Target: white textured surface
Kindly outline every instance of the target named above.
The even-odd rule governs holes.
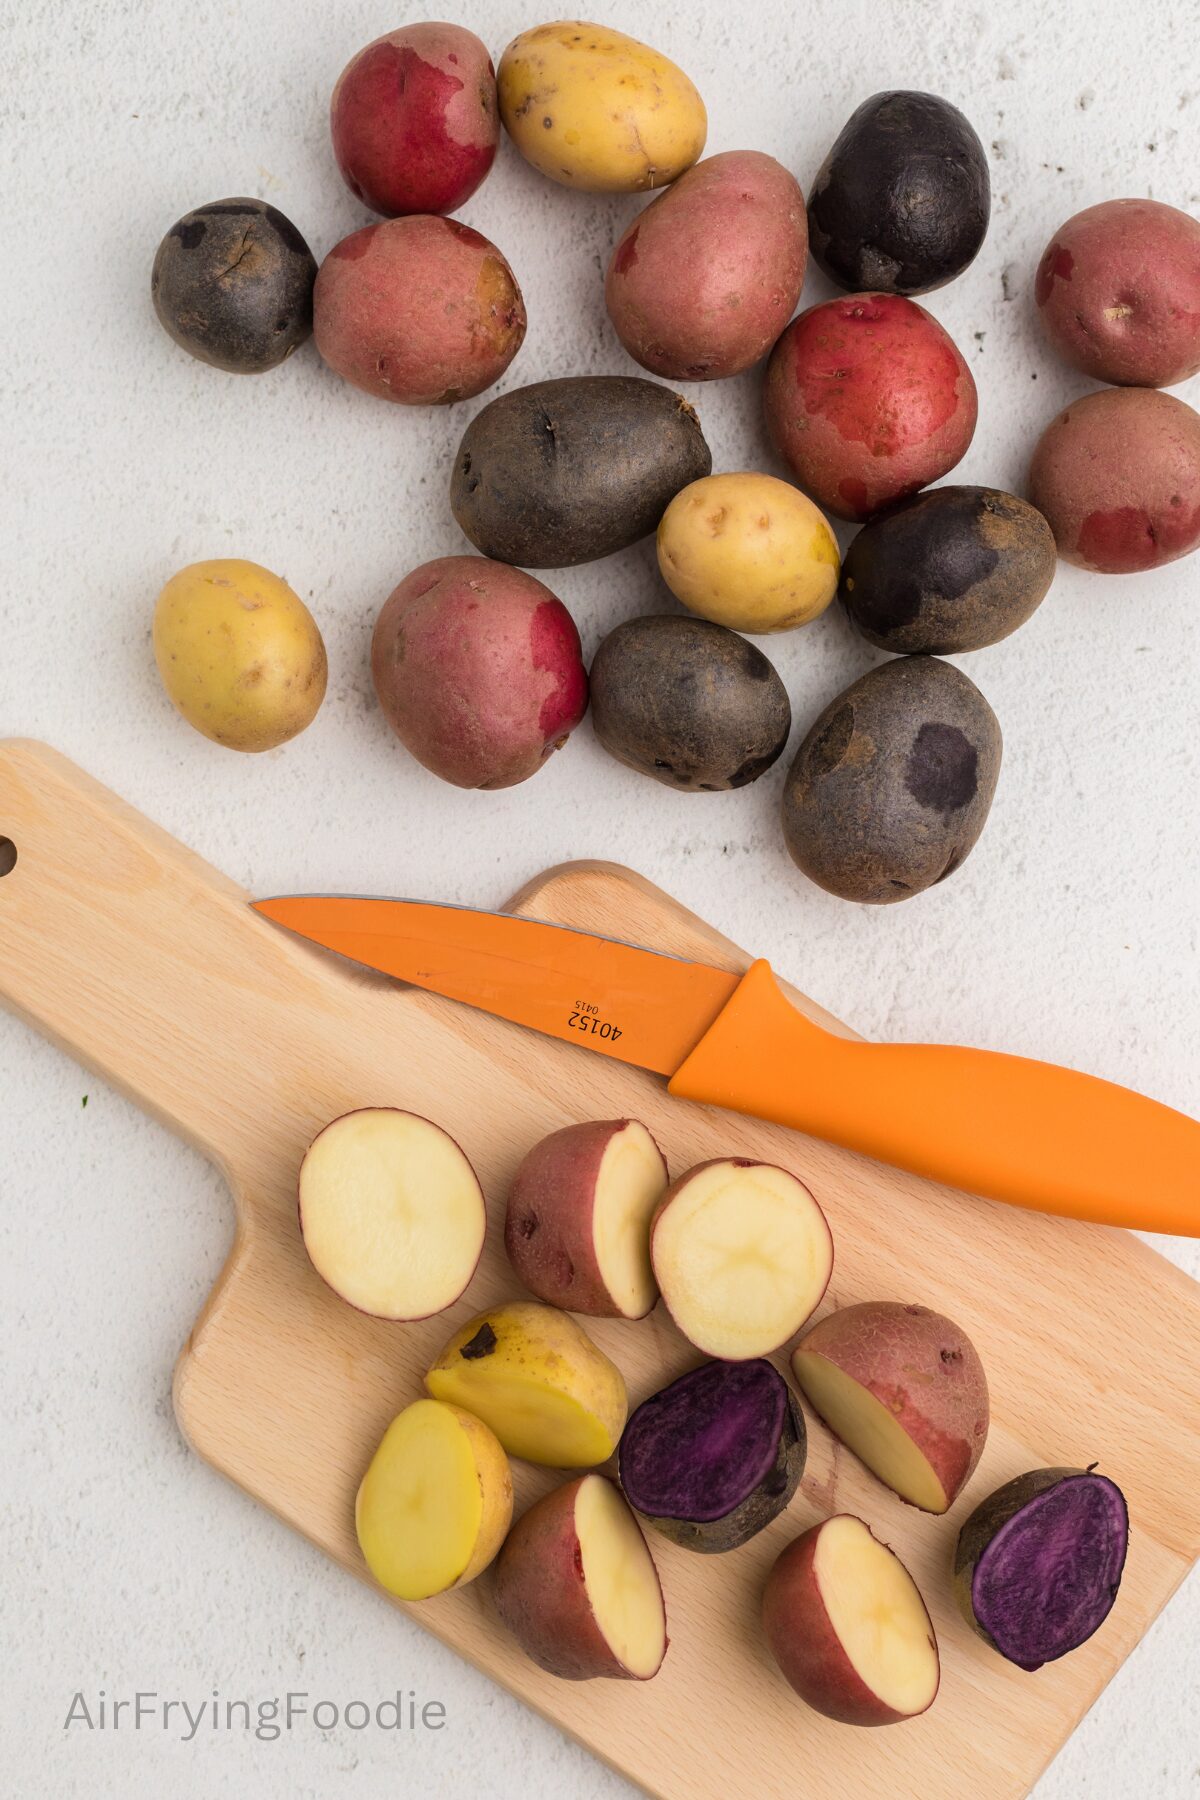
[[[989,829],[963,871],[930,895],[885,911],[846,907],[804,884],[785,859],[775,819],[784,765],[737,795],[677,797],[608,762],[584,728],[532,784],[495,796],[464,794],[433,781],[391,741],[371,698],[366,652],[374,611],[415,562],[464,548],[444,501],[449,459],[472,406],[421,413],[390,409],[339,384],[308,347],[272,376],[243,381],[193,364],[158,331],[147,298],[149,263],[162,230],[194,203],[256,192],[290,213],[320,255],[365,217],[339,182],[326,142],[326,97],[345,58],[399,17],[367,0],[5,6],[3,362],[6,575],[0,589],[0,731],[48,738],[256,892],[331,886],[495,904],[542,865],[589,854],[627,860],[869,1033],[956,1038],[1086,1066],[1200,1113],[1196,564],[1109,582],[1065,570],[1038,616],[1016,638],[965,661],[1005,726],[1006,760]],[[229,1240],[230,1206],[215,1173],[17,1024],[0,1019],[4,1360],[4,1790],[17,1796],[303,1796],[361,1794],[619,1795],[623,1784],[336,1570],[185,1452],[170,1415],[170,1368]],[[926,86],[959,101],[992,148],[994,226],[976,266],[930,303],[970,357],[981,391],[981,424],[960,478],[1017,487],[1039,426],[1086,385],[1043,352],[1027,304],[1034,260],[1054,226],[1083,203],[1131,193],[1200,208],[1200,12],[1194,2],[984,5],[837,0],[652,8],[594,2],[593,14],[652,38],[692,73],[710,105],[710,147],[773,151],[808,185],[827,144],[857,101],[883,86]],[[272,756],[243,759],[211,747],[178,722],[157,686],[148,642],[153,595],[180,563],[241,553],[285,574],[316,610],[332,655],[329,701],[309,734]],[[537,178],[505,144],[493,177],[463,212],[510,256],[528,299],[530,334],[508,380],[629,368],[602,312],[601,266],[637,202],[578,197]],[[1182,1800],[1200,1789],[1200,1583],[1190,1582],[1037,1788],[1038,1799]],[[427,1737],[303,1729],[267,1743],[240,1734],[62,1730],[73,1691],[261,1698],[288,1690],[375,1701],[400,1685],[446,1703],[447,1728]],[[798,729],[873,658],[836,614],[769,648],[789,684]],[[591,648],[615,620],[669,604],[647,545],[557,581]],[[695,392],[717,468],[761,463],[754,376]],[[460,15],[498,51],[533,15],[489,0]],[[1200,1274],[1195,1245],[1163,1247]]]

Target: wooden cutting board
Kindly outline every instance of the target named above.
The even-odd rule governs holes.
[[[980,1348],[992,1383],[993,1425],[985,1456],[964,1500],[943,1520],[903,1507],[813,1424],[806,1478],[788,1513],[752,1543],[724,1557],[698,1557],[651,1534],[666,1593],[672,1644],[661,1674],[650,1684],[558,1682],[526,1661],[492,1616],[487,1576],[463,1592],[407,1609],[424,1625],[650,1793],[676,1800],[756,1800],[786,1790],[813,1800],[1018,1800],[1031,1786],[1200,1554],[1200,1288],[1131,1235],[1008,1209],[946,1190],[778,1128],[669,1100],[660,1080],[358,971],[260,921],[236,887],[54,753],[31,743],[0,744],[0,832],[17,846],[17,864],[0,883],[0,998],[203,1150],[226,1172],[237,1224],[228,1262],[177,1364],[174,1399],[182,1431],[197,1452],[363,1579],[352,1523],[353,1492],[377,1439],[395,1412],[420,1393],[422,1369],[466,1314],[521,1291],[505,1265],[500,1231],[505,1190],[521,1156],[539,1136],[573,1119],[635,1115],[646,1120],[676,1171],[715,1154],[753,1154],[792,1166],[820,1197],[836,1239],[836,1266],[826,1308],[877,1296],[925,1302],[959,1320]],[[392,1104],[425,1113],[448,1128],[475,1163],[490,1203],[489,1244],[466,1299],[442,1318],[411,1326],[373,1322],[337,1300],[309,1269],[296,1228],[295,1181],[303,1149],[322,1124],[349,1107]],[[797,1701],[770,1664],[758,1624],[758,1598],[769,1562],[799,1529],[840,1508],[860,1513],[898,1550],[924,1589],[942,1646],[943,1690],[929,1715],[896,1728],[866,1732],[826,1722]],[[950,1603],[948,1569],[959,1521],[988,1489],[1031,1466],[1098,1462],[1127,1492],[1134,1526],[1124,1586],[1111,1618],[1083,1650],[1033,1676],[1011,1668],[970,1635]],[[739,968],[749,959],[654,888],[616,867],[581,863],[540,876],[514,903],[519,910]],[[647,1322],[595,1322],[593,1336],[625,1371],[634,1403],[695,1359],[659,1311]],[[554,1483],[552,1474],[516,1465],[519,1507]],[[320,869],[313,885],[336,885],[336,871]]]

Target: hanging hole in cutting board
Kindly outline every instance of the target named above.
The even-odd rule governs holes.
[[[0,878],[10,874],[16,865],[18,859],[18,855],[16,847],[12,840],[0,834]]]

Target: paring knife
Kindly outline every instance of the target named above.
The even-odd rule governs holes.
[[[865,1042],[831,1033],[792,1006],[763,959],[741,976],[642,947],[535,920],[419,901],[297,895],[254,903],[262,916],[362,965],[596,1052],[667,1076],[671,1095],[767,1119],[991,1199],[1076,1218],[1158,1232],[1200,1236],[1200,1122],[1106,1080],[1024,1058],[951,1046]]]

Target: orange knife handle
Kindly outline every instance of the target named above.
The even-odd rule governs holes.
[[[1200,1236],[1200,1122],[1121,1086],[1064,1068],[999,1053],[945,1046],[871,1043],[833,1035],[800,1012],[785,996],[765,960],[753,964],[716,1020],[668,1084],[673,1095],[771,1120],[967,1191],[1028,1208],[1153,1232]]]

